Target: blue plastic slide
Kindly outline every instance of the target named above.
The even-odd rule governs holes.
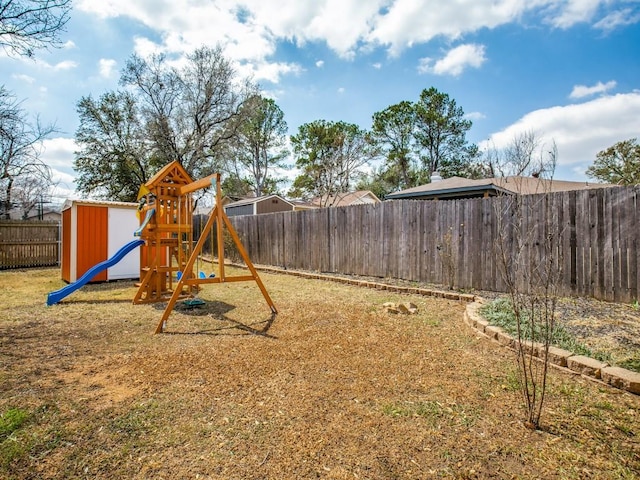
[[[145,218],[143,222],[138,229],[134,232],[134,236],[138,237],[139,235],[140,237],[144,228],[148,223],[154,214],[155,213],[155,209],[151,209],[147,211]]]
[[[125,245],[109,259],[99,263],[92,267],[80,278],[75,282],[68,285],[56,291],[50,292],[47,299],[47,305],[52,305],[61,301],[61,300],[85,285],[96,276],[100,272],[115,265],[131,251],[136,248],[145,243],[143,240],[137,239],[130,242]]]

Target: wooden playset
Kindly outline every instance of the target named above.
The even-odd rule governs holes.
[[[192,179],[179,162],[174,161],[163,168],[141,187],[139,198],[142,223],[135,235],[145,242],[141,249],[141,267],[139,288],[133,300],[134,304],[168,302],[155,333],[163,332],[169,316],[179,299],[193,299],[202,284],[248,281],[256,281],[274,316],[277,311],[237,234],[225,213],[221,201],[220,173],[196,181]],[[192,192],[214,185],[216,193],[216,203],[194,247]],[[216,230],[218,267],[217,275],[207,276],[193,272],[206,240],[215,226]],[[228,231],[249,271],[249,275],[227,276],[225,272],[224,243],[224,226]]]

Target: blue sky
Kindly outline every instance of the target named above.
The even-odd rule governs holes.
[[[73,138],[79,122],[75,106],[81,97],[117,89],[120,70],[133,52],[145,56],[157,51],[179,56],[205,44],[221,44],[241,75],[250,75],[282,109],[292,135],[301,124],[320,119],[348,121],[369,129],[373,113],[404,100],[417,101],[421,91],[432,86],[454,99],[474,123],[466,138],[483,148],[504,146],[521,132],[534,131],[543,144],[557,143],[559,157],[556,179],[587,181],[585,171],[598,152],[622,140],[640,137],[640,0],[259,0],[100,0],[76,0],[63,38],[64,48],[37,52],[35,59],[11,58],[0,52],[1,82],[21,101],[24,109],[46,123],[55,122],[62,132],[45,142],[43,156],[61,182],[55,194],[60,198],[74,195]]]

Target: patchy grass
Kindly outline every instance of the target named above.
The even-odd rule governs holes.
[[[517,337],[518,328],[517,323],[510,300],[506,298],[502,297],[484,305],[480,308],[479,312],[490,324],[503,328],[506,332],[514,337]],[[585,355],[602,361],[611,362],[611,353],[604,351],[594,351],[585,344],[581,342],[563,325],[562,320],[558,320],[552,333],[551,344],[557,347],[565,349],[579,355]],[[529,319],[523,316],[521,327],[523,339],[539,341],[543,338],[542,331],[543,325],[537,324],[532,327]],[[536,338],[531,339],[531,332]]]
[[[298,478],[354,479],[475,478],[574,478],[631,479],[640,476],[640,397],[554,370],[549,374],[548,403],[542,419],[543,431],[531,432],[522,425],[523,414],[512,352],[476,336],[462,322],[463,304],[453,301],[393,293],[283,275],[261,275],[280,313],[273,323],[266,302],[253,282],[205,286],[199,296],[207,303],[200,309],[177,308],[169,319],[166,335],[151,335],[162,313],[162,305],[131,305],[136,288],[132,281],[88,286],[54,307],[46,307],[46,293],[63,285],[56,269],[0,272],[0,288],[5,293],[0,319],[0,406],[4,436],[0,436],[0,479],[158,478],[263,479]],[[383,302],[415,302],[420,313],[408,316],[384,314]]]

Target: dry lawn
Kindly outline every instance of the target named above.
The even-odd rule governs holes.
[[[0,329],[0,478],[13,479],[317,479],[540,478],[610,479],[640,477],[640,398],[557,370],[551,371],[542,431],[533,432],[522,427],[523,412],[512,353],[476,335],[462,322],[463,305],[455,301],[405,295],[283,275],[261,274],[280,313],[272,324],[267,306],[253,282],[206,286],[199,296],[208,302],[204,308],[172,313],[164,335],[152,335],[163,309],[158,305],[135,306],[130,303],[136,290],[132,281],[89,286],[55,306],[46,307],[46,292],[63,286],[57,269],[0,272],[2,299]],[[382,303],[412,301],[420,307],[418,315],[400,316],[383,313]]]

